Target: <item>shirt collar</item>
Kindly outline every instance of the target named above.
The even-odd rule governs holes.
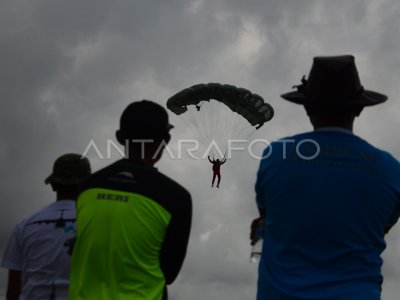
[[[319,132],[324,131],[336,132],[340,132],[349,134],[354,135],[354,133],[350,130],[340,127],[323,127],[319,128],[313,131]]]

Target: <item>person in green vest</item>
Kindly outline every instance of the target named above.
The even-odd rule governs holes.
[[[173,282],[179,273],[185,257],[190,233],[192,214],[192,201],[189,192],[179,184],[157,170],[154,165],[161,157],[164,149],[170,139],[170,130],[174,127],[169,124],[167,112],[163,107],[151,101],[145,100],[129,104],[122,114],[116,136],[120,144],[125,146],[126,157],[93,174],[83,185],[77,203],[77,239],[72,253],[69,300],[87,299],[106,300],[112,299],[159,300],[167,299],[167,286]]]

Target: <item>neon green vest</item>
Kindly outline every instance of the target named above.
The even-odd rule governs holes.
[[[165,280],[159,262],[160,251],[171,216],[169,212],[152,199],[133,193],[107,189],[91,188],[80,194],[77,204],[77,241],[74,247],[71,263],[71,271],[69,299],[74,300],[82,299],[99,300],[125,299],[146,300],[161,300],[165,284]]]

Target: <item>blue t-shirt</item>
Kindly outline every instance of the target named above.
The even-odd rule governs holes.
[[[257,204],[266,210],[263,252],[259,268],[258,291],[257,300],[292,300],[296,299],[341,300],[380,300],[382,279],[381,270],[382,260],[380,256],[386,246],[384,238],[385,231],[398,221],[400,210],[400,163],[388,153],[378,149],[351,133],[337,130],[318,130],[275,141],[265,149],[257,176],[256,191]]]

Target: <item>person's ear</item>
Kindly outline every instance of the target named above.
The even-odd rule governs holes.
[[[119,143],[124,146],[125,146],[125,138],[122,133],[121,130],[117,130],[115,134],[116,134],[116,138]]]
[[[171,134],[168,132],[164,138],[165,145],[166,144],[168,144],[171,139]]]

